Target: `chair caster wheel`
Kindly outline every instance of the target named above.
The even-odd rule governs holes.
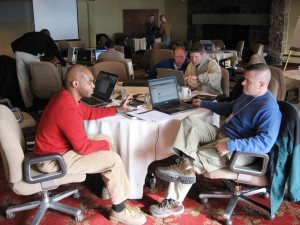
[[[227,219],[225,222],[225,225],[232,225],[232,220],[231,219]]]
[[[268,199],[269,198],[269,194],[270,193],[267,192],[263,193],[263,197],[264,199]]]
[[[271,216],[270,214],[269,219],[270,220],[274,220],[275,219],[275,215],[273,215]]]
[[[83,221],[84,217],[82,213],[78,215],[77,215],[75,219],[76,221],[81,222]]]
[[[11,219],[15,217],[15,213],[9,213],[11,214],[6,214],[6,218],[9,219]]]
[[[78,191],[77,193],[73,194],[73,198],[78,199],[79,199],[81,195]]]
[[[208,198],[200,198],[202,204],[204,204],[204,205],[208,203]]]

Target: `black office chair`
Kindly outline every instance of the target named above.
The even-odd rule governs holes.
[[[206,204],[209,198],[230,198],[230,201],[222,217],[226,219],[226,225],[232,225],[231,215],[239,200],[257,207],[266,213],[271,220],[275,218],[275,214],[283,199],[281,195],[281,201],[276,201],[278,198],[272,198],[272,196],[279,193],[283,195],[285,185],[277,186],[277,181],[276,183],[272,181],[272,175],[274,170],[278,170],[283,162],[276,163],[279,150],[278,147],[287,154],[292,155],[291,150],[286,148],[293,146],[293,151],[296,147],[299,153],[300,136],[296,134],[300,128],[299,114],[294,106],[288,102],[280,101],[278,102],[282,116],[281,126],[277,140],[273,148],[269,154],[254,154],[250,153],[234,152],[229,163],[228,168],[223,168],[219,170],[211,172],[207,172],[203,174],[206,177],[212,179],[222,179],[229,191],[202,191],[199,196],[202,203]],[[257,157],[254,163],[248,166],[239,167],[235,165],[236,159],[242,154],[246,154]],[[271,208],[260,203],[248,197],[259,193],[263,193],[266,199],[269,195],[267,190],[271,190]],[[284,168],[287,174],[290,165],[288,162]],[[298,193],[300,193],[300,181],[298,181]],[[300,166],[294,166],[293,168],[299,170]],[[293,160],[293,158],[286,157],[286,159]],[[297,143],[292,141],[297,139]]]

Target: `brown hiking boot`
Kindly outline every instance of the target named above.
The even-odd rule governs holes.
[[[196,182],[196,179],[194,167],[191,163],[188,158],[178,158],[175,165],[172,165],[168,167],[160,167],[156,168],[155,172],[156,174],[159,178],[168,182],[174,182],[177,180],[185,184],[191,184]]]

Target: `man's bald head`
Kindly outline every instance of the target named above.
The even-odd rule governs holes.
[[[74,65],[67,70],[66,77],[66,81],[65,79],[66,85],[66,89],[69,90],[72,85],[72,82],[78,80],[76,81],[80,81],[83,78],[89,74],[91,74],[91,72],[87,67],[77,64],[75,65]]]

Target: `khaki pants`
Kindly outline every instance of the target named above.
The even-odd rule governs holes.
[[[72,150],[68,151],[62,155],[67,165],[68,173],[74,173],[72,174],[81,173],[94,174],[99,173],[101,174],[108,190],[113,204],[118,204],[129,198],[130,194],[130,188],[128,180],[127,175],[124,168],[123,163],[119,155],[115,152],[111,146],[111,151],[99,151],[92,153],[88,155],[81,155]],[[48,161],[50,162],[41,163],[37,165],[40,171],[48,173],[55,171],[58,169],[56,161]],[[97,135],[89,136],[89,139],[96,140],[107,140],[111,144],[111,140],[109,136],[102,134]]]
[[[228,156],[230,159],[231,153],[228,153],[226,157],[220,157],[214,148],[215,144],[221,141],[225,141],[229,139],[228,137],[219,134],[219,128],[216,127],[194,116],[189,116],[182,121],[177,135],[174,143],[173,150],[176,154],[180,154],[181,151],[194,159],[194,164],[196,173],[202,174],[206,171],[209,172],[217,170],[227,166]],[[167,198],[171,198],[179,202],[182,202],[192,185],[193,184],[184,184],[177,182],[170,183],[167,194]],[[238,159],[237,163],[241,166],[250,164],[254,161],[253,157],[242,156]]]
[[[20,52],[16,51],[15,53],[16,57],[16,66],[18,81],[21,95],[26,108],[33,106],[33,98],[31,90],[30,79],[30,65],[34,62],[38,62],[40,61],[39,56],[35,56],[24,52]]]

